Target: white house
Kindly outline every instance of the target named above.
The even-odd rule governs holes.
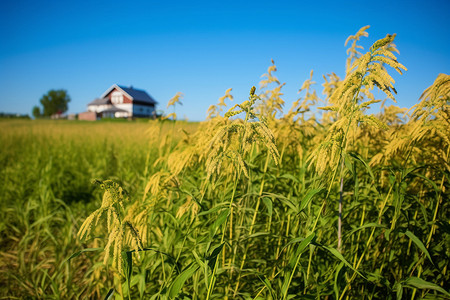
[[[105,91],[101,97],[94,100],[88,104],[88,112],[95,112],[97,118],[121,118],[144,117],[154,117],[156,112],[155,107],[157,103],[146,91],[133,88],[132,86],[126,87],[115,84]]]

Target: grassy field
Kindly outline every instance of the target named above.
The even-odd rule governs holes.
[[[10,297],[22,298],[27,295],[33,298],[80,298],[91,297],[98,298],[104,286],[113,282],[103,275],[94,276],[96,280],[92,282],[91,274],[98,274],[99,264],[95,265],[98,255],[89,257],[83,256],[69,263],[66,261],[71,255],[85,246],[75,235],[86,215],[96,207],[101,198],[101,194],[91,182],[95,179],[113,179],[133,194],[132,200],[141,199],[147,180],[146,174],[153,171],[152,165],[157,157],[149,151],[157,148],[151,143],[158,139],[160,124],[128,122],[82,122],[60,121],[0,120],[0,143],[2,147],[0,153],[1,171],[0,198],[2,203],[0,227],[1,237],[0,282],[0,295]],[[185,124],[181,122],[173,128],[173,124],[165,123],[161,128],[161,136],[165,137],[173,130],[177,136],[180,127],[190,132],[195,131],[197,124]],[[152,127],[158,129],[152,133]]]
[[[450,154],[450,75],[441,74],[410,111],[375,99],[372,88],[379,89],[392,99],[396,94],[389,72],[406,70],[395,58],[394,35],[376,41],[366,54],[357,54],[357,42],[367,28],[363,28],[351,38],[346,77],[342,80],[333,73],[324,77],[323,99],[319,98],[311,75],[301,87],[301,96],[287,112],[283,112],[282,85],[275,75],[275,63],[264,74],[258,93],[252,88],[248,99],[233,99],[230,89],[209,111],[208,121],[198,123],[163,121],[140,122],[0,121],[0,202],[0,295],[6,298],[85,299],[418,299],[449,299],[450,226],[449,222]],[[370,115],[366,109],[381,104],[381,114]],[[170,104],[176,105],[180,98],[176,96]]]

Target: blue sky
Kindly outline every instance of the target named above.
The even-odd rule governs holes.
[[[39,100],[49,89],[66,89],[71,97],[69,113],[85,112],[87,103],[98,97],[114,83],[144,89],[159,102],[158,108],[165,111],[168,100],[178,92],[184,93],[183,106],[177,109],[177,114],[190,120],[204,120],[208,106],[215,104],[228,88],[232,88],[236,103],[245,100],[252,85],[257,85],[274,58],[278,68],[277,77],[287,85],[283,89],[287,112],[291,103],[299,97],[298,90],[313,68],[319,94],[321,94],[322,75],[333,72],[343,77],[345,70],[346,49],[344,45],[345,39],[363,26],[370,25],[369,36],[362,43],[366,50],[376,40],[382,38],[388,33],[397,33],[396,43],[400,52],[399,61],[409,69],[403,76],[395,76],[399,106],[409,107],[415,104],[422,91],[432,83],[439,73],[450,74],[450,1],[396,1],[390,2],[336,1],[156,1],[32,1],[17,0],[0,2],[0,86],[2,93],[0,100],[0,112],[31,114],[32,107],[39,104]]]

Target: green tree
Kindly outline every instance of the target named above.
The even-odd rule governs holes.
[[[32,110],[32,116],[33,114],[34,118],[38,118],[42,116],[41,115],[40,108],[38,106],[34,106]]]
[[[43,111],[42,115],[46,117],[50,116],[54,114],[62,114],[68,110],[68,104],[71,100],[66,90],[61,89],[59,90],[51,90],[41,97],[40,102],[43,107]],[[34,113],[34,108],[33,111]]]

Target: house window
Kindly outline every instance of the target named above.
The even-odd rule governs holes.
[[[111,98],[111,102],[114,104],[118,104],[123,103],[123,96],[121,92],[117,91],[116,91],[112,93]]]

